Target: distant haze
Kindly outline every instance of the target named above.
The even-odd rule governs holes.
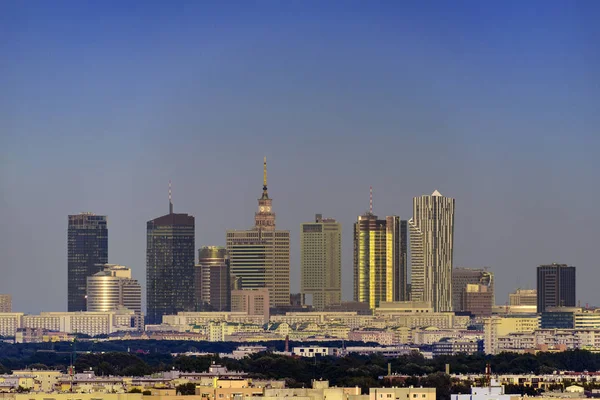
[[[108,216],[109,262],[126,265],[145,286],[146,221],[168,212],[168,180],[172,179],[174,210],[196,216],[196,246],[225,245],[225,230],[251,228],[262,185],[262,156],[268,157],[269,189],[279,228],[292,230],[292,292],[299,291],[299,226],[319,213],[343,223],[343,298],[352,298],[352,223],[369,207],[369,186],[373,185],[375,213],[381,217],[394,214],[410,219],[413,197],[438,191],[456,199],[454,266],[489,267],[496,275],[497,303],[505,303],[509,290],[535,287],[535,266],[556,261],[577,266],[578,295],[582,303],[600,304],[598,243],[600,236],[599,189],[600,117],[600,3],[596,1],[535,1],[521,2],[318,2],[143,2],[0,2],[0,293],[12,293],[15,311],[67,310],[67,214],[88,211]]]

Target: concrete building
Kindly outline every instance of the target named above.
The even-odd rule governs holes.
[[[292,348],[292,354],[296,356],[312,358],[322,356],[337,356],[342,353],[342,349],[338,348],[322,346],[300,346]]]
[[[276,230],[276,215],[272,209],[272,200],[269,196],[267,188],[267,179],[266,158],[265,156],[263,175],[263,192],[261,197],[258,201],[258,210],[255,214],[255,227],[250,230],[228,230],[226,234],[227,252],[229,256],[231,274],[240,280],[242,289],[256,289],[267,288],[269,291],[270,307],[288,306],[290,302],[290,231]]]
[[[495,379],[491,379],[489,386],[479,387],[471,386],[471,394],[451,394],[451,400],[520,400],[523,398],[519,395],[515,395],[505,394],[503,386]]]
[[[302,304],[311,304],[315,310],[322,310],[331,305],[341,303],[341,243],[342,229],[341,224],[330,218],[323,218],[321,214],[317,214],[314,222],[301,224],[300,246],[301,258],[301,281],[300,285],[302,300]]]
[[[467,285],[483,285],[487,287],[486,292],[492,294],[492,307],[494,304],[494,274],[486,269],[475,269],[460,267],[452,269],[452,302],[454,311],[468,311],[466,305],[466,295]]]
[[[163,216],[147,222],[146,284],[147,288],[147,319],[149,324],[156,324],[161,322],[163,315],[168,315],[183,311],[194,311],[194,287],[195,241],[195,220],[193,216],[186,214],[173,212],[173,206],[170,187],[169,189],[169,213]]]
[[[481,284],[468,284],[465,289],[463,298],[464,304],[464,311],[469,312],[476,317],[488,317],[492,315],[492,311],[494,304],[494,297],[493,288],[487,285]]]
[[[0,313],[11,313],[12,311],[12,296],[9,294],[0,294]]]
[[[143,327],[142,300],[142,290],[140,285],[137,280],[132,279],[131,271],[128,267],[112,264],[105,264],[103,271],[97,273],[92,276],[87,278],[87,311],[94,312],[106,312],[122,308],[126,308],[135,312],[136,318],[135,326],[142,331]]]
[[[394,387],[390,388],[369,388],[369,400],[402,400],[406,399],[413,400],[436,400],[436,388],[425,388],[421,387],[417,388],[413,387]]]
[[[354,226],[354,255],[353,259],[354,265],[354,301],[368,303],[371,309],[378,308],[381,301],[407,301],[407,223],[396,216],[389,216],[384,220],[380,220],[373,214],[372,201],[370,211],[359,217]]]
[[[550,265],[540,265],[537,269],[537,309],[538,313],[545,311],[547,307],[576,307],[576,268],[565,264],[560,264],[554,263]]]
[[[471,339],[449,338],[445,338],[433,344],[433,357],[442,356],[453,356],[459,354],[466,354],[471,355],[476,353],[483,352],[484,348],[483,344],[483,340]]]
[[[523,289],[519,288],[513,293],[509,293],[509,306],[537,306],[537,289]]]
[[[103,269],[102,265],[108,263],[108,240],[107,217],[96,215],[92,213],[83,213],[68,216],[68,242],[67,246],[68,256],[68,312],[86,311],[86,279]]]
[[[452,279],[453,257],[454,219],[455,199],[442,196],[437,190],[430,196],[422,196],[413,198],[413,216],[408,222],[410,229],[411,263],[412,267],[411,300],[431,302],[434,311],[452,311]]]
[[[262,288],[263,289],[247,290],[231,290],[231,306],[232,312],[241,312],[255,316],[263,316],[265,324],[269,321],[269,306],[270,302],[269,298],[270,294],[268,289]]]
[[[484,319],[484,350],[486,354],[498,354],[498,338],[513,333],[530,333],[539,328],[540,324],[539,316],[535,315],[510,315],[505,317],[495,316]]]
[[[367,395],[361,395],[361,391],[360,387],[329,387],[329,381],[323,380],[313,380],[310,388],[266,388],[262,400],[272,400],[292,398],[295,400],[369,400]]]
[[[198,263],[195,268],[195,295],[196,311],[229,311],[231,308],[231,281],[229,259],[225,248],[216,246],[206,246],[199,249],[198,254]]]

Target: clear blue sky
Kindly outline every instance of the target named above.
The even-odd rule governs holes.
[[[175,210],[196,215],[196,246],[225,244],[225,230],[250,228],[261,191],[262,157],[269,157],[269,185],[279,228],[292,230],[292,291],[299,290],[299,225],[320,213],[338,219],[344,225],[343,276],[345,299],[352,297],[352,222],[368,208],[368,186],[374,186],[375,214],[411,218],[412,197],[437,190],[456,199],[455,266],[490,267],[496,273],[499,304],[515,286],[534,287],[536,265],[557,261],[578,266],[578,299],[600,305],[598,181],[600,140],[600,1],[390,1],[122,2],[116,1],[0,2],[0,292],[13,293],[16,311],[66,310],[66,215],[86,211],[109,215],[109,262],[131,266],[134,276],[145,282],[145,221],[168,212],[167,185],[172,178]]]

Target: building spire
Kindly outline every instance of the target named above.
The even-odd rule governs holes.
[[[373,214],[373,193],[372,186],[370,186],[370,195],[369,212],[371,214]]]
[[[169,180],[169,190],[168,194],[169,200],[169,214],[173,214],[173,210],[172,195],[171,180]]]
[[[265,155],[264,159],[263,168],[263,190],[267,191],[267,160]]]

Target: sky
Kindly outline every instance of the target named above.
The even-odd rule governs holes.
[[[0,293],[12,293],[14,311],[30,312],[67,310],[67,215],[86,211],[108,216],[109,262],[131,266],[134,277],[145,283],[145,222],[168,212],[168,180],[172,180],[174,209],[196,216],[196,246],[225,244],[225,230],[251,228],[261,191],[263,156],[268,157],[269,187],[279,229],[290,229],[292,293],[300,289],[299,224],[312,221],[317,212],[343,223],[343,299],[352,299],[352,223],[369,207],[369,186],[373,186],[374,213],[411,218],[413,197],[438,191],[456,199],[454,266],[487,267],[496,275],[496,302],[502,305],[515,287],[535,288],[535,267],[552,261],[577,266],[577,297],[583,304],[600,305],[599,214],[600,86],[600,2],[592,1],[283,1],[108,1],[0,2]]]

